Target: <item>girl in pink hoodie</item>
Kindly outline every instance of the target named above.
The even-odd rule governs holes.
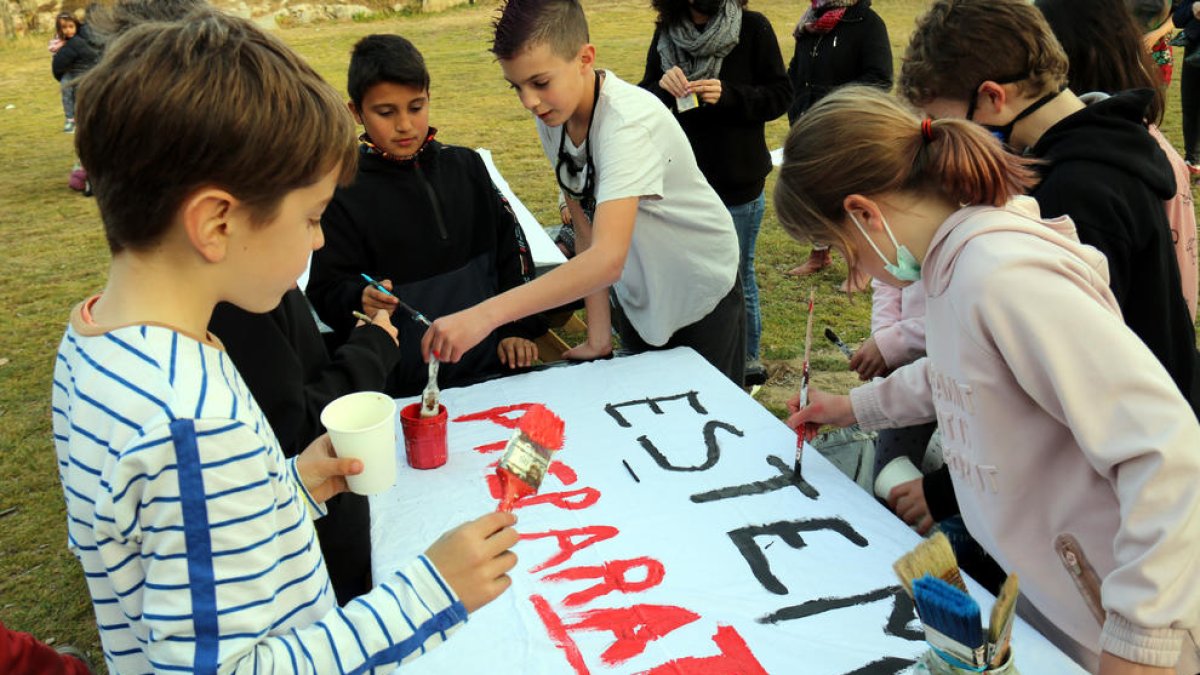
[[[921,279],[926,293],[926,357],[840,397],[810,389],[810,405],[789,417],[790,426],[810,422],[878,428],[908,426],[937,419],[964,521],[977,540],[1008,572],[1019,572],[1023,594],[1058,645],[1082,664],[1105,675],[1197,673],[1200,655],[1200,425],[1160,362],[1124,324],[1108,285],[1106,260],[1094,249],[1079,243],[1070,219],[1042,220],[1034,201],[1018,197],[1036,181],[1028,161],[1006,152],[983,128],[964,120],[921,120],[891,96],[865,88],[846,88],[825,98],[790,130],[774,199],[779,221],[796,239],[830,241],[851,261],[876,278],[901,287]]]

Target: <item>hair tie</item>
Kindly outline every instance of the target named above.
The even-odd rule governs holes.
[[[921,132],[924,142],[927,144],[934,140],[934,136],[932,127],[933,119],[930,117],[925,117],[921,123]]]

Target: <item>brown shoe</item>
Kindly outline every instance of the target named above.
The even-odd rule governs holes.
[[[871,277],[867,274],[853,269],[846,280],[840,285],[839,290],[844,293],[858,293],[863,292],[869,289],[871,285]]]
[[[830,249],[821,249],[813,248],[807,261],[802,264],[787,271],[785,274],[798,277],[808,276],[814,274],[831,265],[831,258]]]

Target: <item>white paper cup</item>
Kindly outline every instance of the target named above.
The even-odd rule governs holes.
[[[396,403],[390,396],[376,392],[357,392],[340,397],[327,405],[321,413],[321,423],[329,433],[337,456],[360,459],[363,463],[363,473],[346,477],[350,490],[363,495],[375,494],[387,490],[395,483],[397,464],[396,419]]]
[[[874,494],[881,499],[886,500],[893,489],[900,484],[920,478],[924,475],[917,469],[909,458],[904,455],[893,459],[879,471],[874,483]]]

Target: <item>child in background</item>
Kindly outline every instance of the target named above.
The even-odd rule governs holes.
[[[921,120],[893,98],[868,88],[853,87],[829,95],[790,130],[774,198],[780,222],[795,239],[830,241],[875,278],[898,286],[920,277],[926,289],[926,357],[840,397],[810,389],[810,405],[800,411],[794,398],[788,423],[860,424],[866,429],[903,426],[937,419],[963,517],[972,535],[1008,571],[1020,574],[1022,592],[1047,621],[1038,627],[1081,664],[1103,674],[1197,672],[1196,636],[1200,635],[1200,563],[1193,552],[1200,513],[1200,424],[1158,360],[1125,326],[1107,282],[1105,260],[1095,249],[1078,243],[1070,219],[1041,220],[1035,202],[1019,197],[1036,179],[1028,161],[1008,153],[986,131],[963,120]],[[1082,571],[1094,570],[1102,586]]]
[[[386,393],[404,396],[420,393],[429,378],[418,347],[424,329],[398,306],[396,299],[365,283],[362,272],[371,276],[430,319],[456,312],[530,280],[535,270],[515,214],[492,183],[482,159],[469,148],[444,145],[433,138],[438,131],[429,125],[430,79],[423,57],[411,42],[397,35],[371,35],[356,43],[349,66],[348,85],[351,109],[365,131],[360,138],[359,169],[353,183],[338,189],[322,220],[329,243],[314,255],[307,293],[322,321],[344,336],[356,322],[351,313],[358,308],[370,315],[381,309],[388,312],[399,331],[401,359],[389,378]],[[545,333],[547,325],[537,316],[495,327],[484,338],[482,347],[441,366],[438,378],[442,387],[462,385],[518,367],[530,367],[539,354],[532,340]]]
[[[1176,181],[1165,155],[1146,129],[1146,113],[1156,93],[1146,90],[1127,91],[1087,105],[1067,86],[1068,60],[1041,12],[1026,0],[936,0],[918,20],[903,62],[897,93],[935,118],[962,117],[989,128],[1016,152],[1038,159],[1039,183],[1030,193],[1046,217],[1070,216],[1083,243],[1096,247],[1107,258],[1110,284],[1127,325],[1147,344],[1200,417],[1200,360],[1193,323],[1181,290],[1180,272],[1163,203],[1176,195]],[[987,49],[981,49],[977,36],[981,26],[987,26]]]
[[[60,82],[62,102],[65,119],[63,132],[72,133],[75,127],[75,80],[94,65],[98,57],[95,48],[81,31],[81,24],[70,13],[60,13],[56,19],[56,34],[63,42],[56,49],[51,42],[52,62],[52,75]]]
[[[345,489],[344,474],[362,472],[361,461],[336,458],[326,435],[288,461],[245,384],[207,327],[215,304],[224,300],[254,313],[272,309],[300,274],[310,251],[323,243],[319,217],[339,181],[349,178],[355,166],[352,119],[334,91],[288,47],[247,21],[212,12],[197,12],[176,23],[153,23],[131,29],[108,46],[104,60],[81,85],[77,151],[90,170],[113,259],[105,291],[75,307],[58,354],[53,386],[53,429],[67,511],[68,543],[85,571],[109,672],[167,671],[221,672],[366,670],[406,660],[440,643],[471,613],[507,589],[517,535],[510,515],[490,514],[450,532],[413,561],[343,610],[336,607],[312,525],[326,499]],[[222,101],[222,106],[196,106],[198,100]]]
[[[731,216],[698,168],[689,141],[664,105],[652,94],[595,68],[595,47],[588,42],[587,20],[578,0],[510,0],[497,18],[492,50],[524,107],[535,115],[539,137],[567,198],[577,236],[577,255],[539,279],[434,322],[422,341],[423,354],[437,353],[442,360],[456,361],[499,325],[585,297],[588,314],[588,340],[563,356],[580,359],[601,358],[612,352],[611,318],[607,288],[612,285],[622,312],[619,327],[622,347],[634,352],[679,346],[691,347],[741,387],[745,360],[745,311],[738,275],[738,243]]]
[[[1073,91],[1084,93],[1087,100],[1103,100],[1109,95],[1132,89],[1149,89],[1156,93],[1145,113],[1149,131],[1169,161],[1175,177],[1175,193],[1164,204],[1171,231],[1184,299],[1192,322],[1196,317],[1198,291],[1197,228],[1190,175],[1186,161],[1159,130],[1167,107],[1165,92],[1152,77],[1153,67],[1138,38],[1138,28],[1128,13],[1124,0],[1088,0],[1083,3],[1072,0],[1037,0],[1034,4],[1043,14],[1065,52],[1070,63],[1069,85]],[[1105,49],[1095,49],[1095,44],[1106,44]]]

